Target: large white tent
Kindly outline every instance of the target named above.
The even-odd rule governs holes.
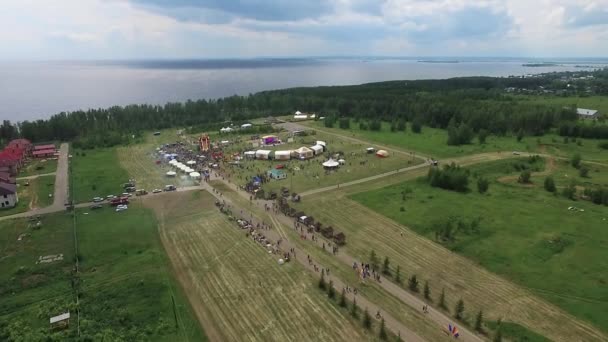
[[[192,160],[189,161],[185,163],[188,165],[195,165],[196,163],[196,161]]]
[[[172,171],[168,171],[166,174],[166,176],[170,177],[174,177],[176,176],[176,172]]]
[[[323,163],[322,162],[323,167],[328,168],[335,168],[339,166],[339,163],[336,161],[332,159],[329,159],[329,160]]]
[[[255,153],[256,160],[257,159],[269,159],[269,156],[272,151],[268,150],[257,150]]]
[[[276,160],[289,160],[291,156],[291,151],[276,151],[274,155]]]
[[[326,147],[326,142],[322,141],[316,141],[316,145],[320,145],[324,147]]]
[[[305,159],[312,158],[314,154],[313,150],[307,147],[300,147],[300,148],[294,151],[294,153],[298,159]]]
[[[201,177],[200,173],[196,172],[192,172],[188,174],[190,175],[189,176],[192,178],[193,178],[197,179]]]
[[[316,156],[317,155],[322,154],[324,149],[322,145],[315,145],[311,147],[311,148]]]
[[[254,151],[248,151],[244,152],[245,157],[250,158],[255,158],[256,154],[256,152]]]

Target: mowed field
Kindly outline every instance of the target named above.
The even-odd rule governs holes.
[[[26,177],[35,175],[42,174],[52,173],[56,171],[57,167],[57,159],[35,159],[30,161],[27,165],[20,170],[18,177]]]
[[[203,190],[194,192],[169,194],[170,200],[148,197],[145,202],[156,209],[161,219],[161,235],[178,276],[211,340],[236,341],[350,341],[375,340],[375,336],[364,333],[359,323],[351,321],[346,311],[340,309],[316,288],[316,280],[297,263],[291,263],[281,266],[277,265],[277,256],[268,254],[264,248],[249,238],[213,206],[213,197]]]
[[[519,143],[514,136],[499,137],[495,136],[488,136],[485,144],[479,144],[477,138],[473,138],[472,144],[456,146],[447,146],[447,130],[437,129],[424,126],[420,134],[412,133],[409,123],[405,132],[391,132],[389,123],[383,122],[381,131],[360,130],[357,124],[353,122],[350,129],[328,128],[324,127],[322,122],[306,121],[300,124],[337,134],[349,136],[409,151],[415,151],[434,158],[443,158],[460,157],[468,155],[500,151],[515,151],[535,153],[548,153],[565,158],[569,158],[576,153],[581,154],[582,158],[591,161],[608,163],[608,153],[598,146],[598,140],[590,139],[568,139],[568,143],[563,137],[553,134],[547,134],[541,137],[534,137],[526,136]]]
[[[604,275],[608,274],[608,257],[605,247],[608,242],[606,208],[586,201],[574,202],[547,192],[541,187],[545,176],[534,176],[534,184],[523,186],[515,182],[518,174],[512,166],[521,160],[490,163],[471,168],[472,171],[493,180],[488,193],[483,195],[473,191],[463,194],[430,187],[424,178],[392,187],[353,195],[353,199],[433,240],[437,230],[444,226],[446,221],[468,223],[479,219],[478,232],[463,230],[455,236],[455,241],[445,246],[471,259],[491,271],[510,279],[568,311],[607,330],[608,322],[602,312],[608,312],[608,287],[603,285],[607,280]],[[562,161],[546,174],[559,174],[556,181],[558,186],[564,186],[571,181],[584,181],[579,177],[569,177],[568,182],[561,179],[566,172],[577,173],[576,169],[566,166]],[[567,211],[569,206],[575,206],[585,212]],[[411,191],[403,201],[402,193],[406,188]],[[583,179],[589,182],[602,179],[597,174],[595,178]]]
[[[371,250],[375,250],[381,259],[387,256],[394,267],[400,266],[405,277],[416,274],[419,279],[429,280],[434,299],[445,288],[448,307],[453,310],[455,302],[462,297],[465,303],[467,320],[472,321],[477,310],[482,309],[487,320],[501,320],[517,323],[552,339],[558,341],[601,341],[606,339],[606,335],[590,325],[541,299],[538,292],[518,286],[508,280],[488,271],[477,262],[458,255],[411,229],[371,209],[348,198],[343,191],[306,196],[298,207],[316,219],[347,234],[346,252],[362,260],[367,260]],[[432,201],[426,203],[424,213],[428,221],[432,221],[439,217],[450,207],[463,208],[467,202],[458,199],[434,205]],[[375,198],[377,204],[373,208],[383,213],[382,208],[391,208],[393,213],[395,200],[386,193]],[[598,299],[587,304],[601,311]],[[414,193],[429,201],[425,194],[416,191]],[[565,270],[564,279],[573,279]],[[485,262],[501,262],[495,257]],[[385,189],[400,192],[399,188],[394,187]],[[503,220],[509,220],[513,215],[508,213]],[[568,301],[574,299],[563,296],[562,301]],[[376,196],[372,192],[367,197]],[[508,259],[502,259],[504,263],[508,263]]]

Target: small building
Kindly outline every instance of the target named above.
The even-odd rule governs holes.
[[[45,144],[43,145],[35,145],[33,149],[35,151],[39,150],[43,150],[56,149],[56,146],[53,144]]]
[[[65,328],[69,326],[70,315],[69,311],[60,315],[56,316],[50,318],[50,323],[51,329],[61,329]]]
[[[299,114],[301,115],[294,115],[293,119],[294,118],[296,120],[304,120],[308,119],[308,116],[304,114]]]
[[[279,169],[272,169],[267,171],[267,176],[272,179],[278,180],[287,178],[287,175],[283,170]]]
[[[32,152],[32,156],[35,158],[46,158],[54,156],[56,154],[56,150],[54,149],[48,149],[44,150],[35,150]]]
[[[6,183],[4,182],[0,182],[0,208],[5,209],[12,208],[16,206],[18,202],[17,188],[15,184]]]
[[[291,151],[276,151],[274,154],[274,159],[279,160],[289,160],[291,157]]]
[[[9,174],[9,172],[5,171],[0,171],[0,182],[2,182],[12,184],[16,184],[16,179]]]
[[[30,154],[33,147],[32,143],[29,140],[25,139],[15,139],[11,141],[10,141],[7,147],[20,149],[25,151],[25,154],[28,155]]]
[[[597,119],[599,116],[599,112],[596,110],[591,109],[577,108],[577,115],[582,119]]]

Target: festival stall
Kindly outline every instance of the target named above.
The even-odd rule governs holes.
[[[312,158],[314,154],[313,150],[307,147],[300,147],[300,148],[294,151],[294,153],[295,157],[302,160]]]
[[[329,160],[323,163],[322,162],[322,166],[326,169],[335,169],[339,167],[339,162],[336,161],[332,159],[329,159]]]
[[[385,150],[379,150],[376,152],[376,156],[380,157],[381,158],[385,158],[389,156],[389,153]]]

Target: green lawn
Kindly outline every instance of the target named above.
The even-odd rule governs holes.
[[[52,204],[53,202],[53,197],[48,194],[54,195],[54,191],[55,175],[49,176],[41,176],[34,179],[30,180],[30,186],[33,190],[35,198],[35,206],[39,208],[43,208]]]
[[[22,168],[17,177],[26,177],[40,174],[44,174],[56,172],[57,166],[57,159],[32,159],[26,166]]]
[[[574,106],[580,108],[595,109],[604,114],[608,113],[608,97],[604,96],[575,97],[541,96],[536,95],[532,96],[522,95],[514,96],[514,98],[522,102],[527,102],[539,104],[566,106]]]
[[[157,223],[154,215],[151,211],[132,204],[128,211],[117,213],[108,207],[95,211],[84,209],[76,211],[76,219],[81,272],[80,323],[82,338],[93,340],[155,340],[170,341],[181,340],[201,341],[206,339],[178,287],[172,280],[170,270],[157,234]],[[17,334],[12,336],[26,337],[32,340],[40,340],[48,331],[48,316],[70,309],[75,314],[74,296],[70,285],[74,256],[73,217],[65,212],[42,217],[43,226],[38,231],[28,227],[26,219],[0,222],[0,322],[0,333]],[[64,254],[63,260],[47,264],[34,264],[39,255]],[[72,324],[70,329],[53,335],[58,340],[75,339],[76,324]],[[16,240],[21,233],[30,234],[21,241]],[[177,328],[175,316],[179,317]],[[172,296],[175,300],[175,315]]]
[[[29,205],[32,198],[31,192],[34,191],[29,187],[24,185],[26,181],[22,180],[17,182],[17,188],[18,202],[16,206],[12,208],[8,209],[0,209],[0,216],[7,216],[15,214],[24,212],[29,210]]]
[[[502,161],[473,168],[474,172],[492,179],[488,193],[483,195],[473,191],[463,194],[430,187],[424,178],[390,187],[354,195],[353,199],[433,240],[439,227],[444,227],[447,221],[463,221],[466,225],[455,234],[455,242],[447,243],[447,247],[472,259],[488,269],[515,281],[575,315],[593,323],[604,331],[608,331],[608,317],[602,313],[608,312],[608,289],[605,285],[608,280],[608,253],[605,245],[608,240],[608,212],[605,206],[595,205],[586,201],[571,201],[544,191],[540,180],[533,178],[535,186],[523,187],[516,183],[499,183],[496,179],[511,170],[513,174],[512,161]],[[479,230],[465,228],[474,219],[480,219]],[[585,212],[568,211],[569,206],[576,206]],[[401,192],[405,189],[411,189],[404,202]],[[469,188],[477,189],[473,178]]]
[[[476,137],[471,144],[458,146],[447,146],[447,130],[422,127],[422,133],[418,134],[412,132],[409,123],[405,132],[391,132],[389,123],[383,122],[381,131],[360,130],[357,123],[351,122],[351,129],[345,130],[337,128],[325,128],[322,122],[307,121],[302,123],[309,126],[348,136],[352,136],[375,143],[387,145],[424,154],[431,157],[438,158],[456,157],[487,152],[504,151],[514,151],[548,153],[563,157],[569,158],[576,153],[580,153],[583,158],[587,160],[608,163],[608,152],[598,147],[599,140],[589,139],[576,139],[576,143],[571,139],[566,143],[563,137],[553,134],[548,134],[541,137],[525,137],[518,143],[515,137],[508,136],[504,137],[488,136],[485,144],[480,145]]]
[[[117,156],[116,150],[112,148],[106,149],[80,150],[73,151],[71,162],[72,189],[73,199],[76,203],[81,202],[90,202],[92,198],[97,196],[104,197],[108,195],[117,195],[123,192],[122,184],[128,181],[129,177],[126,171],[120,167]]]

